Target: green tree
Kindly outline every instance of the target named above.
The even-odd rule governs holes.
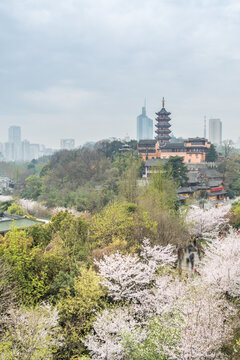
[[[206,161],[209,162],[216,162],[216,161],[218,157],[218,155],[214,145],[212,143],[206,155]]]
[[[156,319],[154,320],[150,320],[146,325],[146,335],[144,341],[139,341],[138,337],[133,333],[124,333],[122,336],[123,340],[122,341],[125,349],[126,355],[126,360],[137,360],[141,359],[154,360],[166,360],[170,358],[166,353],[165,349],[166,347],[174,349],[180,338],[180,330],[176,328],[170,326],[171,322],[171,319],[168,319],[169,327],[160,320],[162,319]]]
[[[99,213],[93,216],[90,229],[90,238],[92,245],[92,249],[96,249],[95,253],[103,249],[103,251],[110,252],[118,250],[125,250],[133,251],[137,249],[145,237],[152,238],[154,233],[156,230],[156,224],[151,220],[146,212],[142,212],[136,204],[133,203],[118,202],[108,205]],[[101,256],[101,252],[97,254]]]
[[[225,185],[228,192],[238,195],[240,194],[240,184],[239,180],[240,176],[240,154],[232,152],[229,156],[229,157],[224,159],[220,164],[218,168],[218,169],[223,175]]]
[[[180,245],[185,243],[190,237],[178,210],[179,206],[179,202],[176,194],[177,186],[170,173],[169,175],[164,168],[159,167],[152,175],[148,184],[143,187],[138,199],[138,203],[141,211],[146,214],[151,221],[152,224],[155,224],[154,231],[151,235],[150,240],[155,243],[165,245],[169,243]]]
[[[165,163],[163,168],[167,171],[169,175],[171,175],[175,182],[176,183],[181,186],[182,186],[187,182],[188,178],[187,173],[188,175],[188,170],[186,164],[185,166],[183,157],[175,156],[174,157],[172,156]]]
[[[6,212],[9,214],[12,214],[22,216],[26,215],[26,213],[21,206],[15,203],[14,203],[10,205],[10,208],[9,206]]]
[[[27,237],[26,231],[14,229],[7,233],[5,237],[0,239],[0,254],[2,261],[4,261],[11,270],[9,274],[9,280],[18,285],[19,301],[26,304],[32,303],[36,303],[45,295],[48,290],[47,277],[45,270],[41,266],[41,259],[42,253],[39,248],[32,248],[32,238]]]
[[[93,319],[96,313],[105,305],[104,300],[105,292],[100,284],[100,278],[93,269],[87,269],[83,266],[80,270],[79,275],[74,280],[74,293],[69,289],[62,299],[59,300],[58,305],[60,312],[60,321],[64,330],[65,342],[65,346],[61,352],[64,359],[70,359],[72,355],[81,353],[84,348],[83,344],[79,340],[90,330]]]
[[[26,179],[24,191],[23,189],[22,193],[22,197],[29,199],[37,200],[41,194],[42,192],[42,180],[39,176],[35,175],[31,175]]]
[[[121,166],[122,164],[125,168],[125,171],[119,170],[123,172],[122,173],[121,178],[119,184],[119,195],[124,199],[129,202],[134,202],[136,201],[138,192],[137,181],[139,177],[142,164],[142,160],[138,157],[130,155],[120,157],[123,159]]]

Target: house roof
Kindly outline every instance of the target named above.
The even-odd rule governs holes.
[[[181,187],[177,189],[177,193],[179,194],[184,193],[194,193],[194,190],[190,187]]]
[[[199,179],[198,181],[199,174],[198,171],[189,171],[187,175],[188,177],[188,183],[198,183]]]
[[[157,166],[162,164],[167,161],[165,160],[167,159],[147,159],[145,163],[145,166],[150,167],[151,167]]]
[[[218,191],[210,192],[209,191],[208,196],[212,196],[223,195],[227,194],[227,192],[223,190],[222,191]]]
[[[166,143],[160,144],[161,148],[172,149],[185,149],[183,148],[187,149],[186,148],[183,142],[181,143],[175,142],[177,143],[170,142],[168,143]]]
[[[218,180],[210,179],[208,182],[209,187],[217,187],[221,185],[222,185],[222,180]]]
[[[144,146],[148,145],[155,146],[155,145],[157,141],[158,140],[152,139],[141,139],[143,140],[139,140],[138,145],[140,146]]]
[[[14,215],[11,215],[7,214],[6,217],[4,213],[4,217],[0,218],[0,233],[6,232],[10,230],[14,227],[18,228],[22,228],[29,227],[36,224],[43,224],[43,222],[38,220],[31,219],[26,217],[22,217]]]
[[[222,178],[222,174],[215,169],[210,169],[204,168],[206,169],[202,168],[204,169],[200,169],[200,172],[201,174],[206,176],[206,177],[214,179],[215,178]]]
[[[193,138],[189,138],[185,141],[190,142],[195,142],[196,140],[196,142],[200,141],[204,141],[207,142],[207,139],[203,137],[197,137]]]

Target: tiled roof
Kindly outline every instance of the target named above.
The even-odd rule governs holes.
[[[179,194],[184,193],[192,193],[195,191],[190,187],[181,187],[177,189],[177,193]]]
[[[147,161],[146,159],[145,166],[149,167],[154,166],[152,167],[160,165],[165,162],[166,162],[166,159],[148,159]]]
[[[155,114],[158,115],[167,115],[167,116],[171,114],[171,113],[167,111],[165,110],[167,109],[163,108],[157,113]]]
[[[29,227],[36,224],[43,224],[43,222],[25,217],[15,216],[10,218],[9,214],[7,214],[7,215],[1,218],[0,219],[0,233],[5,232],[10,230],[14,227],[18,228],[22,228]]]
[[[184,143],[172,143],[171,142],[167,143],[161,144],[161,148],[172,149],[176,149],[185,148]]]
[[[154,139],[141,139],[143,140],[139,140],[138,144],[139,146],[143,146],[150,145],[155,146],[156,142],[156,140]]]

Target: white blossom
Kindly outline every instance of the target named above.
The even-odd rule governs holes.
[[[189,230],[191,234],[197,236],[208,237],[212,235],[217,235],[220,228],[227,220],[227,214],[229,213],[231,205],[226,205],[218,208],[212,208],[207,210],[198,208],[191,208],[187,213],[185,221],[189,226]]]
[[[95,263],[99,268],[100,274],[104,277],[103,284],[107,287],[110,294],[115,300],[119,300],[123,298],[128,300],[140,298],[145,288],[149,286],[150,282],[154,279],[154,275],[156,268],[151,262],[150,266],[148,263],[141,262],[137,255],[123,255],[118,252],[109,256],[104,256],[103,260],[97,261]]]
[[[164,266],[165,265],[172,265],[177,261],[177,257],[174,253],[175,248],[173,245],[169,244],[166,246],[162,246],[158,245],[152,246],[151,247],[150,242],[148,239],[144,239],[141,254],[140,254],[142,258],[149,262],[153,262],[154,263],[158,266],[160,265]]]
[[[106,309],[101,313],[97,316],[93,326],[94,330],[92,334],[88,335],[84,342],[90,351],[92,360],[96,359],[99,360],[103,359],[106,360],[120,360],[124,359],[124,350],[123,345],[121,339],[121,335],[127,332],[131,332],[135,330],[137,324],[127,308],[116,308],[111,310]]]
[[[204,280],[211,285],[215,286],[216,290],[223,293],[227,293],[234,297],[240,297],[240,236],[236,232],[232,230],[225,238],[221,239],[213,239],[205,248],[205,255],[203,259],[203,265],[201,271],[202,276]]]
[[[175,316],[175,326],[180,329],[181,339],[174,350],[175,354],[172,351],[172,349],[166,349],[171,359],[185,360],[218,359],[224,358],[224,354],[221,354],[220,349],[224,342],[232,333],[230,324],[229,323],[230,316],[236,313],[234,309],[230,306],[226,300],[216,295],[215,291],[211,287],[207,286],[200,280],[195,284],[190,282],[186,285],[184,293],[176,302],[174,307],[178,312],[180,316]]]
[[[126,299],[130,300],[135,299],[141,300],[142,296],[144,295],[145,289],[149,287],[151,283],[155,278],[156,269],[161,265],[172,264],[176,261],[176,257],[173,253],[174,248],[170,245],[165,247],[159,246],[150,247],[149,243],[146,239],[141,254],[142,259],[136,255],[124,255],[118,252],[109,256],[105,255],[103,259],[94,263],[99,267],[100,274],[104,278],[103,283],[108,289],[110,294],[115,300]]]
[[[23,309],[24,308],[10,310],[5,320],[5,324],[7,324],[7,332],[1,339],[0,343],[2,350],[0,357],[1,360],[10,359],[17,359],[22,360],[33,359],[37,360],[46,359],[53,359],[53,348],[57,347],[62,345],[62,339],[59,334],[58,315],[58,310],[46,304],[37,308]]]

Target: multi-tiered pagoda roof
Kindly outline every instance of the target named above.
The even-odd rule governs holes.
[[[155,114],[157,115],[155,127],[157,128],[155,132],[158,135],[154,138],[161,143],[167,143],[169,142],[171,138],[169,134],[171,133],[170,126],[171,128],[171,124],[169,123],[171,119],[169,116],[171,113],[165,110],[165,101],[163,97],[162,104],[162,109],[158,112]]]

